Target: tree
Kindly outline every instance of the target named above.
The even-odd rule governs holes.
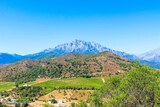
[[[120,75],[114,76],[109,77],[104,87],[102,87],[102,89],[95,93],[90,101],[93,106],[94,107],[107,107],[105,106],[114,107],[155,107],[160,106],[160,82],[159,76],[157,71],[148,67],[144,66],[137,66],[137,68],[131,70],[123,76]]]
[[[76,107],[76,103],[72,102],[71,105],[71,107]]]
[[[78,107],[88,107],[86,102],[81,100],[79,104],[78,103]]]
[[[15,103],[15,107],[21,107],[20,104],[21,103]]]
[[[15,82],[16,89],[17,88],[19,87],[19,83],[17,82]]]
[[[5,107],[7,106],[1,103],[3,102],[0,102],[0,107]]]

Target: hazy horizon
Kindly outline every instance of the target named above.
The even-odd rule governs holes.
[[[14,53],[22,55],[30,54],[38,52],[48,48],[53,48],[57,45],[70,42],[76,39],[80,40],[91,41],[98,43],[105,47],[124,52],[132,54],[140,54],[160,47],[160,12],[159,1],[154,1],[138,0],[130,1],[124,0],[120,1],[116,0],[112,1],[105,0],[95,1],[88,0],[88,1],[81,0],[81,1],[68,0],[68,1],[63,0],[59,1],[43,0],[36,1],[30,0],[14,0],[10,1],[6,0],[2,0],[0,3],[0,52]]]

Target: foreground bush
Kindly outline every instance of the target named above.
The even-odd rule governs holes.
[[[123,76],[121,75],[112,76],[107,79],[106,82],[105,86],[102,87],[99,91],[95,92],[91,99],[90,100],[90,106],[93,107],[159,107],[160,105],[160,86],[159,71],[149,68],[145,66],[139,66],[136,68],[131,70]]]

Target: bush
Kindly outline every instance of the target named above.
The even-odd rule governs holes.
[[[54,99],[52,99],[51,102],[52,103],[54,104],[58,102]]]
[[[95,92],[93,96],[90,100],[92,107],[103,107],[107,106],[112,107],[146,107],[144,106],[151,107],[155,107],[160,106],[160,85],[158,73],[156,70],[149,68],[145,66],[137,66],[137,68],[131,70],[123,76],[119,75],[117,75],[109,77],[105,85],[99,91]]]

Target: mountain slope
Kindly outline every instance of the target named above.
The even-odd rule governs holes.
[[[132,68],[132,63],[125,59],[117,55],[113,54],[109,52],[103,52],[103,53],[87,55],[77,54],[64,55],[56,58],[45,60],[39,60],[35,61],[29,60],[19,62],[15,64],[9,65],[6,67],[0,68],[0,79],[3,81],[8,81],[25,82],[34,80],[39,77],[50,77],[50,78],[54,77],[58,78],[59,77],[79,77],[84,76],[82,77],[98,76],[110,74],[123,73],[126,71],[127,71]]]
[[[136,60],[137,58],[136,56],[125,53],[126,52],[116,51],[114,50],[103,46],[97,43],[93,42],[88,42],[80,40],[77,40],[73,41],[71,43],[67,43],[59,45],[52,49],[53,48],[47,49],[45,50],[39,53],[38,53],[31,55],[33,58],[33,55],[35,59],[38,58],[51,58],[51,57],[63,55],[68,54],[93,54],[102,52],[107,51],[123,57],[126,58],[133,60]]]
[[[141,64],[149,66],[153,68],[160,69],[160,63],[158,62],[148,61],[144,60],[140,60],[140,62]]]
[[[154,68],[160,69],[160,48],[158,49],[154,49],[156,50],[149,51],[140,55],[137,55],[137,56],[140,60],[141,64],[144,64]]]
[[[23,59],[24,58],[20,55],[14,54],[0,53],[0,64],[4,64],[13,63]]]
[[[30,59],[47,59],[55,57],[62,55],[69,54],[93,54],[102,52],[107,51],[123,57],[126,58],[133,60],[136,60],[137,58],[136,56],[128,54],[124,52],[116,51],[106,47],[100,45],[100,44],[92,42],[88,42],[80,40],[77,40],[73,41],[71,43],[67,43],[59,45],[54,48],[46,49],[43,51],[39,52],[35,54],[31,54],[23,56],[19,55],[4,54],[0,54],[0,64],[3,64],[14,63],[21,60]]]
[[[138,56],[140,59],[153,62],[160,62],[160,48],[158,49],[157,49],[150,51],[147,52]]]

